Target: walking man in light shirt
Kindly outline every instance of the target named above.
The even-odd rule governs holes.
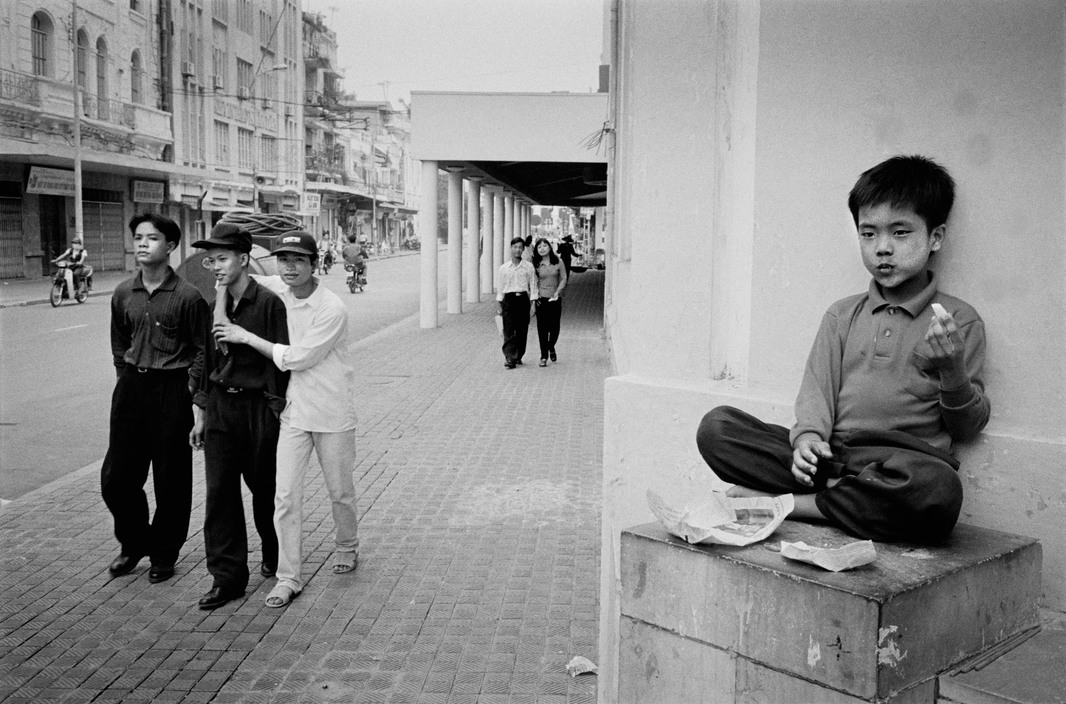
[[[501,315],[503,320],[503,343],[502,348],[505,358],[504,367],[512,370],[521,363],[526,347],[529,324],[538,294],[538,286],[536,273],[531,263],[523,259],[522,255],[525,248],[525,240],[520,237],[513,237],[510,243],[511,258],[499,268],[499,290],[497,294],[497,314]]]
[[[319,284],[313,273],[319,250],[310,233],[295,231],[277,236],[273,248],[280,276],[256,277],[259,283],[276,292],[286,305],[290,344],[273,344],[233,324],[216,328],[217,340],[250,345],[284,371],[291,371],[277,448],[277,472],[274,521],[279,540],[278,583],[266,598],[267,607],[284,607],[302,592],[302,506],[304,475],[312,450],[316,452],[332,503],[336,545],[332,571],[337,575],[355,570],[358,558],[357,513],[353,477],[356,417],[352,368],[345,355],[348,344],[348,312],[340,298]]]

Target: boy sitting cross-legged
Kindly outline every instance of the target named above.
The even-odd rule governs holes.
[[[974,438],[987,424],[991,408],[982,381],[985,344],[983,321],[969,304],[939,291],[936,274],[927,268],[931,255],[941,248],[954,195],[954,181],[943,167],[921,156],[894,156],[862,174],[849,195],[849,206],[858,231],[862,261],[873,278],[867,292],[836,301],[824,315],[807,363],[795,407],[796,423],[791,430],[766,423],[737,409],[722,405],[704,416],[696,436],[701,455],[719,477],[736,485],[733,495],[796,494],[795,519],[828,520],[857,536],[878,541],[938,542],[948,536],[957,521],[963,498],[952,443]]]

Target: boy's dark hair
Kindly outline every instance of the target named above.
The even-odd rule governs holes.
[[[954,201],[955,183],[946,169],[929,158],[918,155],[898,155],[885,160],[862,174],[857,181],[849,194],[848,203],[854,221],[857,226],[860,208],[885,204],[894,206],[909,205],[924,220],[929,231],[946,223]]]
[[[181,234],[181,230],[177,223],[169,218],[158,214],[149,212],[135,216],[129,223],[129,227],[131,234],[135,234],[136,228],[141,224],[145,222],[151,223],[160,233],[164,235],[166,241],[176,243],[180,242]]]
[[[526,242],[525,239],[519,236],[514,236],[510,241],[510,245],[515,245],[513,244],[520,243],[524,245],[522,246],[526,246]]]

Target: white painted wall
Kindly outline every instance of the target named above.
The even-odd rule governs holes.
[[[965,522],[1039,537],[1044,544],[1044,606],[1066,612],[1066,227],[1066,112],[1063,107],[1066,10],[1058,0],[971,1],[825,0],[619,0],[617,91],[613,97],[617,135],[605,314],[618,374],[605,389],[604,488],[601,612],[601,701],[613,701],[616,673],[618,531],[653,519],[643,500],[648,487],[682,498],[713,480],[694,447],[696,425],[705,410],[724,402],[788,425],[803,366],[820,317],[831,301],[864,290],[869,278],[862,266],[845,198],[860,172],[895,153],[924,153],[947,165],[958,182],[959,194],[938,264],[943,289],[972,303],[986,320],[989,356],[986,376],[994,417],[979,442],[961,449]]]

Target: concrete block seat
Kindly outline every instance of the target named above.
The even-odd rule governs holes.
[[[619,701],[732,704],[852,704],[878,702],[934,704],[937,700],[937,675],[1001,642],[1038,626],[1042,550],[1036,539],[964,525],[957,526],[949,542],[936,546],[877,544],[878,558],[874,563],[838,574],[780,557],[780,541],[800,541],[819,546],[840,546],[855,539],[832,527],[785,521],[769,540],[744,548],[690,545],[667,534],[657,522],[624,530],[621,539]]]

